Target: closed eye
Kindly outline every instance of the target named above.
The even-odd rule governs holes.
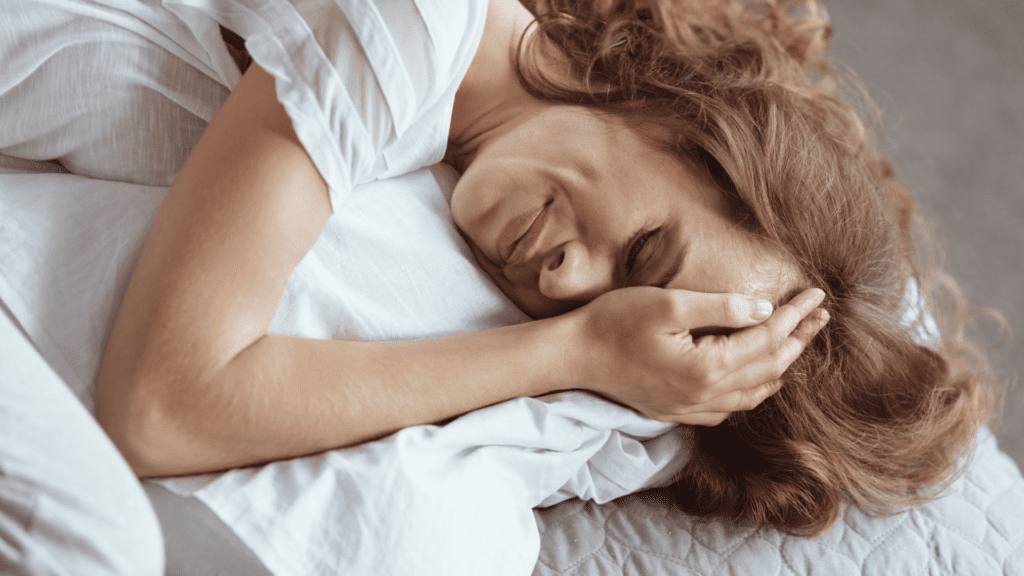
[[[626,283],[631,286],[644,285],[665,288],[681,271],[690,248],[690,241],[676,241],[678,235],[674,224],[670,223],[653,229],[639,232],[628,245],[628,250],[625,251],[623,268],[626,274]]]
[[[663,229],[659,227],[655,229],[643,232],[637,237],[633,241],[630,245],[625,262],[625,268],[627,277],[631,277],[638,258],[645,245],[658,233]]]

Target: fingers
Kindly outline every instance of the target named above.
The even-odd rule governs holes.
[[[622,353],[634,372],[648,370],[659,376],[636,387],[610,387],[594,390],[660,420],[706,425],[718,425],[731,413],[753,409],[780,388],[782,375],[800,354],[828,319],[826,314],[814,311],[824,298],[824,293],[817,289],[807,290],[772,312],[768,303],[759,306],[758,300],[735,294],[711,294],[674,290],[650,289],[644,294],[637,288],[611,292],[589,304],[591,310],[601,310],[618,322],[614,325],[643,325],[646,321],[653,329],[625,332],[618,328],[593,332],[614,335],[611,350]],[[731,335],[698,337],[690,330],[704,327],[736,328]],[[638,309],[637,302],[642,303],[640,320],[622,313]]]
[[[799,323],[796,329],[790,334],[790,338],[798,341],[801,345],[801,349],[807,346],[816,334],[827,324],[830,317],[826,309],[818,308],[813,311]]]
[[[718,397],[702,405],[695,407],[686,414],[674,420],[690,425],[715,426],[725,421],[731,413],[750,410],[758,406],[762,402],[780,390],[782,386],[782,380],[774,380],[751,388],[733,391]]]
[[[779,308],[762,326],[778,334],[787,336],[796,329],[798,324],[812,312],[823,300],[825,292],[817,288],[813,288],[804,291]]]
[[[722,294],[693,292],[682,290],[669,290],[673,296],[676,308],[676,317],[686,323],[680,326],[681,330],[688,330],[707,327],[742,328],[749,327],[769,319],[773,314],[773,307],[770,302],[739,294]]]
[[[767,383],[778,380],[828,320],[827,312],[816,308],[825,294],[816,288],[802,293],[777,309],[770,319],[761,324],[747,328],[728,336],[701,338],[695,346],[703,353],[705,366],[710,367],[709,380],[716,382],[713,389],[705,389],[700,407],[715,411],[733,411],[750,409],[768,395],[761,395],[751,404],[748,393]],[[710,403],[722,399],[718,405]]]
[[[778,346],[758,359],[735,371],[724,382],[728,388],[742,392],[743,390],[767,381],[773,381],[781,378],[790,365],[797,359],[820,329],[825,326],[829,318],[828,313],[824,310],[818,308],[801,321],[793,332]]]
[[[824,299],[824,291],[814,288],[805,291],[777,309],[769,319],[760,324],[738,332],[727,337],[729,355],[733,366],[741,366],[755,361],[767,354],[772,354],[778,351],[796,353],[791,357],[795,359],[813,336],[825,324],[818,318],[807,324],[797,333],[800,326]]]

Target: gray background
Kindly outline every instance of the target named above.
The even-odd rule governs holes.
[[[1015,1],[919,0],[824,0],[834,26],[833,53],[857,72],[883,113],[884,139],[881,147],[894,162],[898,175],[910,186],[925,213],[933,222],[945,255],[945,268],[961,283],[973,305],[997,308],[1014,331],[1008,342],[989,356],[1005,384],[1024,377],[1024,214],[1024,6]],[[1024,469],[1024,383],[1009,388],[1001,427],[997,433],[1001,447]],[[977,328],[981,341],[993,347],[1001,338],[995,322],[980,321]]]

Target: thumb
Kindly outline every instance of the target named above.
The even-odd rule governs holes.
[[[743,328],[761,323],[770,317],[774,309],[772,303],[740,294],[730,293],[705,293],[682,290],[671,290],[676,301],[677,319],[682,328],[689,330],[699,328],[715,327],[732,328]]]

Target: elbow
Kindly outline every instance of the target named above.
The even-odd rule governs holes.
[[[183,473],[180,451],[177,447],[183,444],[180,431],[186,429],[175,415],[175,411],[154,392],[158,388],[152,380],[136,379],[115,380],[101,375],[96,392],[96,419],[135,474],[140,477],[168,476]]]

